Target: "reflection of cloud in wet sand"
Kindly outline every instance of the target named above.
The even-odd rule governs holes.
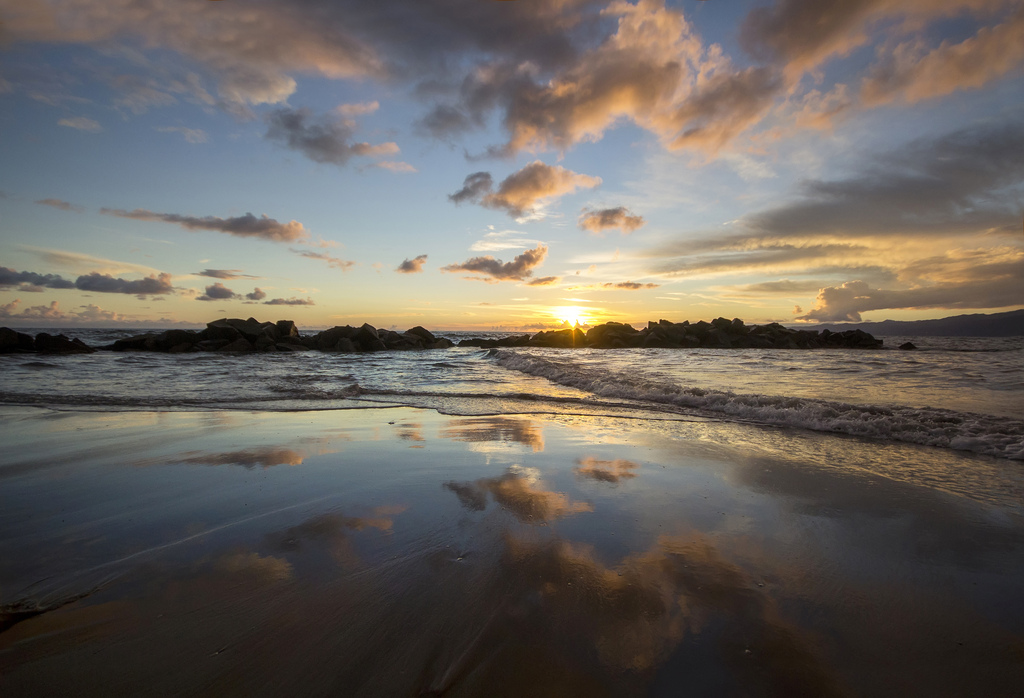
[[[514,466],[497,478],[482,478],[468,483],[448,482],[443,486],[455,493],[464,507],[472,511],[483,511],[486,507],[488,494],[500,505],[524,522],[542,522],[581,512],[593,511],[592,505],[584,502],[571,502],[565,494],[544,489],[535,470]]]
[[[284,551],[295,551],[303,548],[303,542],[315,542],[329,544],[335,544],[345,541],[349,531],[360,531],[371,528],[384,532],[391,532],[394,523],[391,517],[405,511],[406,507],[401,505],[376,507],[368,517],[352,517],[337,513],[319,515],[287,529],[267,536],[268,540],[276,549]]]
[[[528,420],[503,417],[480,417],[482,418],[453,419],[440,431],[440,435],[444,438],[467,442],[512,441],[531,447],[534,452],[544,451],[543,427]]]
[[[409,445],[410,448],[424,448],[423,443],[418,443],[427,441],[422,434],[422,425],[418,423],[407,423],[396,426],[398,438],[405,441],[418,442]]]
[[[587,456],[577,461],[580,467],[574,468],[574,472],[579,476],[588,478],[603,482],[616,483],[623,479],[636,478],[636,473],[632,471],[640,467],[637,463],[625,459],[601,460],[591,456]]]
[[[268,468],[280,465],[297,466],[302,464],[305,459],[313,455],[325,455],[337,452],[337,449],[328,449],[325,444],[312,441],[297,448],[281,446],[260,446],[224,452],[188,451],[170,457],[154,458],[137,461],[133,465],[140,466],[181,464],[217,466],[224,465],[234,465],[252,469],[257,467]]]
[[[271,556],[261,556],[254,552],[237,552],[224,555],[217,559],[214,564],[216,570],[230,574],[246,574],[266,582],[284,581],[292,577],[293,570],[291,565],[287,560]]]

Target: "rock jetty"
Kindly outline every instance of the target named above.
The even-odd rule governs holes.
[[[644,328],[639,330],[628,324],[610,322],[589,328],[585,333],[579,328],[548,331],[497,340],[487,339],[471,339],[460,341],[458,346],[493,347],[534,346],[568,348],[734,348],[801,349],[834,348],[869,349],[881,348],[884,342],[861,330],[852,330],[840,332],[800,330],[785,327],[777,323],[747,326],[739,319],[718,318],[710,322],[700,321],[692,324],[687,321],[675,323],[666,320],[652,321]]]
[[[880,349],[884,342],[861,330],[835,332],[825,329],[820,332],[787,328],[777,323],[748,326],[738,319],[719,318],[711,321],[673,323],[666,320],[648,323],[647,328],[637,329],[628,324],[610,322],[589,328],[585,333],[580,328],[546,331],[497,339],[475,338],[460,341],[458,346],[487,348],[506,347],[597,348],[737,348],[804,349],[829,348]],[[262,322],[249,319],[215,319],[201,331],[177,329],[147,333],[119,340],[98,349],[117,351],[146,351],[172,353],[200,352],[289,352],[314,350],[324,352],[371,352],[389,350],[420,350],[450,348],[454,343],[418,326],[401,333],[364,324],[359,327],[339,326],[313,334],[301,335],[293,321]],[[0,327],[0,353],[88,353],[97,351],[80,340],[40,333],[36,337]]]

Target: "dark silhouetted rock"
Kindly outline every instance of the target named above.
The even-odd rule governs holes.
[[[222,352],[250,352],[254,350],[253,345],[243,337],[239,337],[239,338],[219,348],[217,351]]]
[[[909,341],[899,346],[899,350],[915,350],[918,348],[913,343]]]
[[[288,337],[299,337],[299,332],[294,322],[290,320],[280,320],[275,323],[279,334],[279,338]]]
[[[97,351],[88,346],[78,338],[70,339],[63,334],[51,335],[47,333],[38,333],[35,338],[34,344],[36,352],[50,354],[91,353]]]
[[[32,336],[3,326],[0,330],[0,353],[13,353],[30,352],[35,349],[35,344]]]

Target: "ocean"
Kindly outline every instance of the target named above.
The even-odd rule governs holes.
[[[881,350],[451,348],[418,352],[334,353],[114,353],[0,356],[0,695],[603,696],[1019,696],[1024,669],[1024,338],[887,338]],[[63,332],[96,347],[135,332],[70,329]],[[454,341],[481,334],[438,333]]]
[[[421,407],[453,415],[533,414],[627,414],[638,419],[677,416],[737,421],[780,428],[850,435],[878,442],[906,442],[1018,460],[1024,459],[1024,337],[994,338],[888,337],[882,350],[585,349],[575,350],[532,348],[498,349],[457,348],[419,352],[254,354],[106,352],[58,357],[27,355],[1,357],[0,404],[95,410],[323,410],[359,408],[382,404]],[[98,347],[139,332],[69,329],[62,332]],[[470,336],[501,338],[502,334],[441,333],[437,335],[457,342]],[[909,340],[919,348],[913,352],[895,349]]]

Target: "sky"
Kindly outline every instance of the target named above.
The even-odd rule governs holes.
[[[922,319],[1024,308],[1024,5],[1018,0],[386,0],[0,0],[0,324],[27,327],[199,326],[218,317],[292,318],[302,329],[361,323],[397,328],[535,330],[573,323],[675,321],[738,317],[748,322],[803,323]]]

